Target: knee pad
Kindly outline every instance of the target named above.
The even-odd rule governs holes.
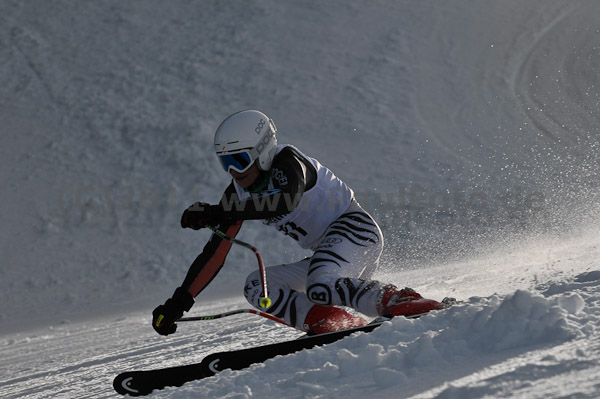
[[[310,301],[316,304],[329,306],[332,305],[332,278],[308,278],[306,291],[308,297]]]

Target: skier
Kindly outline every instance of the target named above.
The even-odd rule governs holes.
[[[246,110],[228,116],[216,130],[214,141],[216,154],[223,168],[234,179],[225,191],[219,204],[195,203],[184,211],[181,220],[182,228],[200,229],[210,225],[235,238],[245,220],[260,220],[294,239],[302,248],[314,250],[313,256],[294,263],[267,267],[267,286],[272,304],[266,311],[302,331],[319,334],[362,325],[368,321],[341,308],[351,308],[368,317],[408,315],[417,314],[444,307],[440,302],[423,298],[411,288],[402,289],[371,279],[383,248],[383,235],[377,223],[355,200],[353,191],[328,169],[293,146],[277,144],[275,123],[263,113],[255,110]],[[153,311],[153,327],[160,335],[172,334],[177,328],[176,321],[194,305],[194,298],[212,281],[223,265],[232,243],[213,234],[201,253],[192,264],[181,286],[176,289],[172,297]],[[259,309],[259,301],[263,295],[259,272],[255,271],[247,277],[243,293],[250,304]]]

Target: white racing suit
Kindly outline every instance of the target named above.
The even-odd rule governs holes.
[[[379,282],[371,280],[383,248],[383,236],[376,222],[354,199],[354,192],[328,169],[312,158],[308,157],[292,146],[280,145],[270,170],[257,179],[253,186],[246,190],[233,181],[227,189],[221,201],[223,222],[217,227],[233,238],[245,220],[259,219],[296,240],[301,247],[314,250],[314,255],[299,262],[268,267],[266,271],[268,295],[272,302],[267,312],[283,319],[300,330],[308,330],[303,321],[313,305],[333,305],[350,307],[368,316],[377,316],[377,302],[381,297],[383,287]],[[232,244],[214,235],[191,266],[182,286],[195,296],[213,279],[223,265]],[[259,274],[257,270],[248,276],[244,289],[245,296],[252,305],[259,308],[258,302],[263,295]]]
[[[379,282],[370,280],[375,269],[383,246],[383,239],[380,229],[373,220],[356,202],[352,202],[348,209],[329,226],[315,250],[313,256],[294,263],[268,267],[266,271],[269,296],[274,302],[267,312],[283,319],[300,330],[307,330],[303,323],[308,312],[314,304],[348,306],[368,316],[377,316],[376,301],[381,288]],[[244,290],[245,295],[250,304],[259,309],[258,302],[262,294],[259,272],[255,271],[248,276]]]

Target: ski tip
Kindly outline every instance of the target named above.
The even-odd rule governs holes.
[[[125,372],[116,376],[113,381],[113,387],[118,394],[124,395],[128,395],[134,397],[143,396],[147,395],[151,393],[153,389],[149,389],[138,383],[136,383],[136,380],[139,380],[139,372]]]
[[[113,386],[116,392],[122,395],[138,396],[142,395],[139,390],[132,386],[133,376],[129,375],[129,373],[122,373],[115,377],[113,381]]]

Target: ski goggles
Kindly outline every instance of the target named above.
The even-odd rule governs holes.
[[[221,152],[217,152],[217,156],[224,170],[229,173],[232,169],[239,173],[242,173],[248,170],[264,151],[269,149],[271,143],[277,144],[275,135],[276,129],[271,119],[269,121],[269,131],[264,135],[259,143],[254,147],[244,148],[235,150],[235,153]]]
[[[218,158],[223,168],[226,172],[230,172],[230,170],[234,170],[239,173],[242,173],[246,171],[251,167],[253,163],[253,159],[251,155],[250,150],[245,151],[232,154],[228,154],[218,155]]]

